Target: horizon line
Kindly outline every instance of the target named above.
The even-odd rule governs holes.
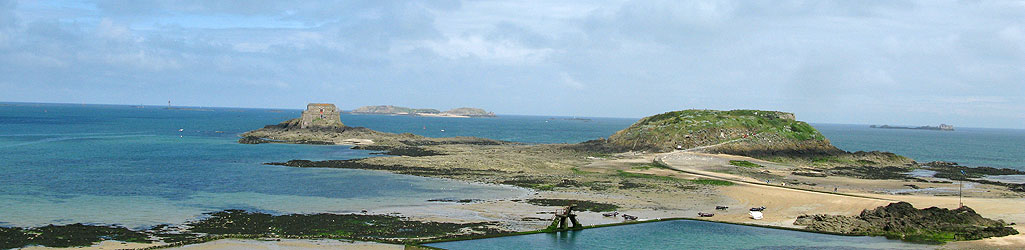
[[[125,104],[103,103],[71,103],[49,102],[24,102],[0,101],[0,103],[29,104],[46,104],[69,105],[93,105],[116,106],[138,106],[161,107],[169,107],[164,105],[138,104]],[[546,116],[563,117],[586,118],[600,118],[623,119],[641,119],[649,116],[639,117],[620,117],[598,116],[555,115],[533,114],[520,114],[496,113],[496,115],[519,116],[536,116],[541,117]],[[263,107],[236,107],[214,106],[200,106],[178,105],[168,105],[171,107],[207,108],[236,109],[254,109],[277,110],[303,110],[303,108],[285,108]],[[823,122],[803,121],[810,124],[850,125],[881,125],[904,126],[922,126],[924,125],[895,124],[883,124],[861,123],[847,123]],[[999,129],[1021,130],[1025,130],[1025,128],[991,127],[962,127],[954,125],[957,128]],[[672,112],[677,110],[665,111],[666,112]]]

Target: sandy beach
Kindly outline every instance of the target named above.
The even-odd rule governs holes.
[[[608,157],[593,157],[569,154],[543,146],[474,146],[471,150],[464,146],[434,146],[429,148],[449,155],[418,157],[385,157],[368,159],[377,162],[397,162],[405,165],[447,169],[457,166],[469,169],[492,169],[492,175],[463,175],[446,172],[437,177],[492,184],[500,183],[508,176],[524,179],[552,177],[561,183],[575,183],[579,185],[564,185],[553,190],[536,190],[514,197],[465,203],[443,202],[422,206],[368,208],[369,214],[398,214],[413,220],[462,223],[477,222],[494,222],[497,227],[510,231],[531,231],[546,228],[551,222],[552,212],[561,207],[535,205],[524,201],[532,199],[563,199],[588,201],[617,205],[619,212],[636,216],[641,220],[668,218],[698,218],[697,212],[715,213],[714,217],[701,217],[705,220],[753,225],[800,229],[794,222],[798,216],[811,214],[858,215],[862,210],[875,208],[899,201],[906,201],[918,208],[931,207],[957,208],[958,197],[949,195],[945,190],[958,187],[950,183],[912,183],[932,188],[930,192],[894,192],[913,184],[900,180],[869,180],[841,176],[815,177],[796,176],[791,174],[797,167],[739,156],[678,151],[658,154],[626,153]],[[1015,229],[1023,231],[1025,200],[997,186],[976,184],[966,189],[964,203],[985,217],[1016,223]],[[228,239],[187,246],[179,249],[392,249],[402,246],[371,243],[355,243],[333,240],[285,240],[277,241]],[[938,247],[949,249],[1019,249],[1025,247],[1025,236],[1020,235],[950,243]],[[626,222],[620,217],[603,217],[600,212],[577,212],[583,225],[600,225]],[[106,241],[86,249],[120,249],[141,248],[155,245]],[[516,154],[495,153],[493,157],[482,159],[459,154],[461,150],[475,151],[482,149],[503,152],[516,151]],[[725,180],[734,184],[724,186],[679,184],[681,180]],[[729,164],[729,160],[745,160],[764,166],[754,173]],[[601,182],[610,178],[620,178],[620,185],[604,185],[602,191],[581,183]],[[746,208],[766,206],[762,220],[751,219]],[[641,188],[625,188],[624,184],[636,184]],[[544,159],[561,157],[561,161],[549,162]],[[729,206],[729,210],[716,210],[715,206]],[[666,167],[650,167],[653,161]],[[673,181],[666,181],[661,177],[670,177]]]

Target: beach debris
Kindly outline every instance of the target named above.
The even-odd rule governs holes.
[[[618,215],[620,213],[617,211],[613,211],[615,212],[605,213],[601,214],[605,217],[614,217]]]
[[[728,210],[729,207],[727,206],[716,206],[715,209],[718,210]]]
[[[762,211],[766,209],[766,207],[762,206],[760,207],[756,207],[750,208],[750,211],[758,211],[758,212]]]
[[[759,220],[763,219],[763,215],[762,212],[756,211],[750,211],[749,213],[751,218],[755,220]]]
[[[700,212],[697,214],[701,217],[713,217],[714,215],[714,213],[708,213]]]

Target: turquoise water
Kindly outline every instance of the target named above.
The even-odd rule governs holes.
[[[699,221],[677,220],[670,221],[598,228],[556,233],[546,233],[463,241],[436,243],[427,245],[451,250],[470,249],[478,250],[497,249],[928,249],[934,246],[904,243],[879,237],[862,237],[840,236],[774,229]]]
[[[0,103],[0,226],[33,226],[82,222],[142,227],[165,223],[179,223],[199,217],[202,213],[228,209],[242,209],[278,213],[351,212],[367,209],[427,204],[427,198],[492,199],[520,196],[527,191],[521,189],[400,175],[376,171],[333,169],[309,169],[268,166],[261,163],[299,159],[319,160],[369,157],[369,152],[340,146],[286,145],[281,144],[237,145],[237,134],[299,116],[300,110],[213,108],[203,111],[106,105]],[[525,248],[627,248],[653,240],[632,233],[660,235],[665,244],[643,245],[647,249],[665,245],[669,248],[745,246],[749,248],[840,247],[854,240],[888,248],[910,246],[877,238],[843,237],[711,223],[680,221],[606,228],[558,234],[546,234],[490,239],[494,241],[525,239],[529,242],[500,242],[504,249],[519,245]],[[920,161],[947,160],[964,164],[1009,167],[1024,167],[1022,130],[960,129],[954,132],[902,130],[873,130],[857,125],[815,124],[833,143],[846,150],[884,150],[910,156]],[[364,115],[342,115],[345,124],[396,133],[408,132],[428,136],[474,136],[528,143],[573,143],[607,136],[635,122],[633,118],[592,118],[588,121],[532,116],[503,116],[496,118],[450,118]]]
[[[959,163],[966,166],[984,166],[1019,169],[1025,170],[1025,130],[1015,129],[958,128],[954,131],[912,130],[902,129],[874,129],[864,125],[822,124],[812,124],[836,146],[842,149],[850,151],[871,151],[876,150],[892,152],[910,157],[920,162],[938,161],[950,161]]]
[[[274,144],[244,145],[235,142],[239,133],[299,116],[299,110],[273,111],[269,110],[215,108],[210,111],[168,110],[157,107],[138,108],[126,106],[37,104],[5,104],[0,107],[0,226],[36,226],[48,224],[87,223],[116,224],[137,227],[166,223],[180,223],[208,212],[226,209],[243,209],[278,213],[349,212],[375,208],[426,204],[427,198],[492,199],[519,196],[526,191],[516,188],[471,184],[455,181],[399,175],[376,171],[333,169],[306,169],[261,165],[266,162],[300,159],[348,159],[369,156],[368,151],[352,150],[345,146],[323,146]],[[349,124],[393,131],[400,130],[403,117],[345,116]],[[441,121],[419,119],[416,126],[445,126],[450,134],[470,135],[467,128]],[[546,141],[572,141],[591,136],[582,131]],[[572,130],[573,122],[544,128]],[[523,118],[504,118],[512,124],[529,123]],[[499,139],[517,139],[508,135]]]

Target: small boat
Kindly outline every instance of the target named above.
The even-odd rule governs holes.
[[[184,129],[180,129],[177,131],[182,132],[184,131]]]
[[[749,213],[752,219],[759,220],[763,219],[763,215],[762,212],[754,211],[750,211]]]
[[[755,207],[750,209],[750,211],[759,211],[759,212],[764,210],[767,208],[763,206],[759,207]]]
[[[708,213],[700,212],[697,214],[701,217],[713,217],[714,215],[714,213]]]
[[[619,214],[617,210],[616,212],[605,213],[601,214],[605,217],[614,217],[618,215]]]
[[[623,214],[622,217],[626,220],[637,220],[638,218],[638,217],[625,214]]]
[[[716,206],[715,209],[718,210],[728,210],[728,206]]]

